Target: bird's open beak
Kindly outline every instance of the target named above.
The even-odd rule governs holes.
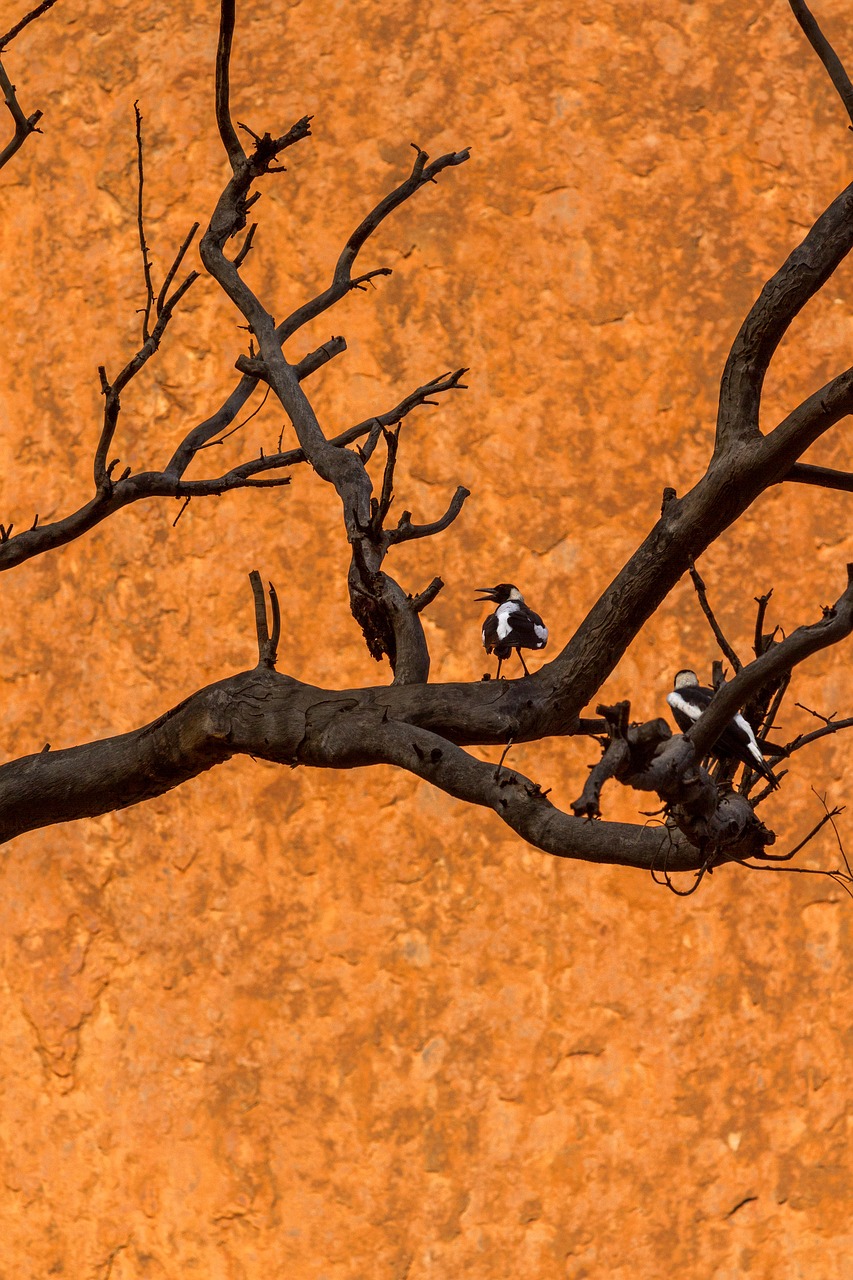
[[[494,602],[496,600],[494,588],[477,588],[476,590],[482,594],[474,598],[479,602],[485,601]]]

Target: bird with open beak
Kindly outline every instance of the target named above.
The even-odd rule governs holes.
[[[500,678],[501,665],[516,650],[526,675],[530,674],[521,652],[522,648],[538,650],[545,648],[548,638],[548,630],[540,616],[527,606],[521,593],[513,584],[501,583],[493,587],[476,589],[481,593],[476,600],[493,602],[498,607],[485,620],[482,627],[482,641],[487,653],[494,654],[498,660],[496,679]]]

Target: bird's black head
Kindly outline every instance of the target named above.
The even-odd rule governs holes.
[[[522,594],[513,584],[501,583],[491,588],[477,588],[481,594],[475,598],[479,601],[489,601],[499,605],[512,601],[523,602]]]

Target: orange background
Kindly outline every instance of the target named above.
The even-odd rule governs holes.
[[[851,1275],[849,900],[826,878],[721,871],[682,901],[637,872],[558,862],[524,846],[496,820],[386,769],[327,776],[238,759],[141,808],[21,837],[6,848],[0,899],[3,989],[0,1019],[0,1276],[399,1279]],[[485,669],[474,587],[511,579],[548,621],[555,652],[657,516],[663,486],[690,487],[709,457],[717,383],[728,346],[756,290],[851,174],[843,113],[782,0],[464,4],[278,2],[241,9],[234,61],[234,116],[262,132],[314,112],[314,138],[288,153],[288,175],[266,181],[248,276],[278,317],[326,283],[339,246],[367,208],[409,169],[414,140],[434,154],[470,144],[472,161],[420,194],[366,248],[362,269],[389,264],[394,276],[351,298],[290,346],[293,358],[338,332],[350,348],[308,384],[328,434],[391,405],[421,382],[460,363],[472,366],[469,389],[403,426],[397,505],[434,520],[460,482],[474,491],[459,521],[442,537],[394,552],[389,567],[414,591],[439,571],[448,585],[426,616],[435,679],[477,679]],[[217,6],[197,0],[89,1],[55,9],[18,38],[5,59],[26,111],[44,109],[43,129],[0,175],[0,520],[22,526],[62,515],[89,497],[100,407],[96,364],[114,374],[137,345],[142,283],[135,224],[134,97],[146,117],[148,230],[159,277],[192,220],[208,216],[226,172],[211,113]],[[249,568],[275,580],[284,605],[280,670],[328,686],[382,680],[347,610],[344,544],[336,497],[303,467],[289,489],[194,501],[173,530],[177,504],[153,501],[118,514],[86,538],[2,577],[3,758],[139,727],[197,687],[255,662]],[[770,620],[791,629],[839,594],[853,549],[850,496],[791,486],[770,491],[701,563],[728,635],[747,652],[758,593],[774,586]],[[163,465],[183,433],[221,403],[246,340],[233,309],[207,277],[193,288],[158,355],[125,395],[116,451],[135,471]],[[852,361],[853,273],[845,266],[793,327],[767,382],[765,424]],[[674,668],[709,668],[715,647],[684,582],[629,651],[602,696],[631,697],[635,717],[660,715]],[[821,815],[812,785],[836,803],[850,796],[850,745],[840,736],[802,754],[763,816],[790,848]],[[812,660],[800,671],[780,738],[807,724],[792,702],[850,715],[850,645]],[[512,760],[567,805],[581,790],[590,747],[551,742],[514,749]],[[201,455],[193,475],[215,474],[277,441],[282,418],[270,405],[238,435]],[[849,3],[823,0],[817,14],[850,62]],[[850,467],[843,425],[809,459]],[[835,867],[840,855],[824,831],[800,864]],[[635,798],[610,788],[606,814],[634,818]]]

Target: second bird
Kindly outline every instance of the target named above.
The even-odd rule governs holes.
[[[779,782],[766,762],[752,727],[742,714],[737,713],[724,728],[710,750],[711,754],[722,760],[734,758],[762,776],[775,788],[779,787]],[[696,673],[691,670],[683,670],[676,673],[673,691],[666,696],[679,728],[686,733],[699,719],[714,697],[716,691],[699,685]]]
[[[482,628],[482,640],[487,653],[493,653],[499,658],[496,679],[500,677],[501,664],[511,656],[513,649],[517,652],[526,675],[530,674],[521,652],[522,648],[539,650],[545,647],[548,639],[548,630],[541,617],[527,606],[521,593],[514,584],[502,583],[490,588],[479,588],[478,600],[494,602],[497,606],[496,610],[485,619]]]

